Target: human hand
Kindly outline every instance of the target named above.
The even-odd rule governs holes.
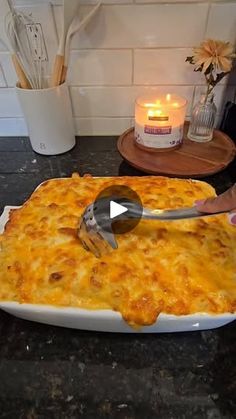
[[[231,224],[236,225],[236,183],[235,185],[222,194],[214,198],[209,198],[205,200],[196,202],[197,209],[201,212],[207,213],[211,213],[224,211],[229,212],[228,217]]]

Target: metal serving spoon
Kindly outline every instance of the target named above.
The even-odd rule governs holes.
[[[119,248],[111,225],[116,221],[126,221],[134,219],[163,220],[175,220],[197,218],[225,213],[228,211],[224,211],[215,213],[203,213],[197,210],[197,206],[170,210],[163,210],[159,209],[151,210],[143,207],[139,204],[126,198],[116,197],[108,197],[100,199],[86,207],[86,208],[81,218],[78,230],[78,236],[84,248],[92,252],[97,257],[101,257],[105,250],[108,250],[110,245],[114,249]],[[115,219],[111,218],[108,210],[111,200],[125,207],[127,211]]]

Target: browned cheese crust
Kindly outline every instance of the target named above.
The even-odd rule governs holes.
[[[4,233],[0,237],[0,300],[27,303],[86,308],[91,310],[108,309],[118,311],[129,324],[135,326],[153,324],[161,312],[178,315],[203,312],[213,314],[236,311],[236,228],[228,224],[226,215],[211,216],[203,219],[175,221],[152,221],[142,220],[132,232],[117,236],[119,248],[97,259],[94,255],[83,248],[77,236],[77,227],[84,208],[93,201],[101,190],[112,185],[121,184],[129,186],[138,193],[145,207],[156,209],[173,208],[192,206],[196,200],[215,195],[214,188],[203,182],[149,176],[143,177],[104,178],[98,179],[92,177],[51,180],[41,185],[21,208],[12,211]]]

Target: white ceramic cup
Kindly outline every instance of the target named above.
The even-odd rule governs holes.
[[[27,126],[32,147],[35,152],[45,155],[54,155],[61,154],[68,151],[74,147],[75,143],[75,134],[72,113],[72,107],[68,87],[65,83],[61,85],[51,88],[41,89],[37,90],[23,89],[16,85],[17,94],[20,102]]]

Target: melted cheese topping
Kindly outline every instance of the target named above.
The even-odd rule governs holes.
[[[86,178],[73,177],[69,179],[50,180],[40,186],[22,208],[12,211],[4,233],[0,238],[0,299],[27,303],[77,307],[91,309],[112,309],[120,312],[125,320],[131,325],[150,325],[155,322],[160,312],[181,315],[200,312],[215,313],[234,312],[236,308],[236,228],[228,224],[226,215],[211,216],[203,219],[173,221],[152,221],[142,220],[132,232],[117,236],[119,248],[97,259],[94,255],[83,248],[77,236],[77,228],[80,217],[85,207],[93,201],[101,190],[112,185],[126,185],[134,189],[148,208],[175,208],[193,205],[196,200],[215,195],[213,188],[206,183],[160,177]]]

